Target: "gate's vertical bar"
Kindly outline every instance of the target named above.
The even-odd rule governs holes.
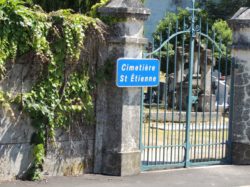
[[[156,116],[157,114],[156,119],[156,135],[155,140],[156,138],[156,143],[155,147],[156,145],[155,156],[155,165],[157,165],[157,164],[158,150],[159,152],[159,158],[161,154],[161,148],[158,148],[158,135],[159,131],[158,133],[159,121],[159,105],[160,99],[159,101],[160,97],[160,85],[158,85],[157,90],[157,112]],[[160,35],[160,45],[158,46],[161,46],[162,42],[162,32]],[[159,52],[159,58],[161,64],[161,48]]]
[[[142,157],[142,153],[143,155],[143,162],[145,159],[145,153],[144,149],[145,139],[145,129],[143,133],[143,130],[142,130],[145,126],[143,122],[144,105],[144,104],[144,89],[142,86],[141,91],[141,95],[140,110],[140,131],[139,131],[140,133],[139,138],[140,142],[139,146],[140,146],[139,148],[141,152],[141,159]],[[141,170],[143,166],[143,165],[142,161],[141,164]],[[143,58],[145,58],[144,54],[143,56],[142,54]],[[142,140],[144,137],[144,141]],[[144,135],[142,134],[144,133]]]
[[[195,130],[194,134],[195,134],[194,138],[193,147],[194,153],[193,155],[194,159],[194,163],[196,160],[197,148],[198,150],[198,154],[200,149],[201,149],[201,155],[203,152],[203,145],[199,145],[199,134],[201,134],[196,132],[198,131],[199,133],[198,125],[198,107],[198,100],[197,100],[195,104]],[[197,99],[198,99],[199,93],[199,69],[200,65],[201,51],[201,36],[199,33],[198,42],[198,59],[196,76],[196,95]],[[199,20],[199,26],[201,32],[201,17]],[[203,134],[203,131],[202,132]]]
[[[169,69],[169,43],[167,43],[167,47],[166,51],[167,49],[166,55],[167,55],[166,59],[167,57],[166,64],[166,78],[165,95],[165,99],[164,116],[164,127],[163,144],[163,164],[165,164],[165,159],[166,143],[166,113],[168,106],[168,83],[169,79],[168,75]],[[170,29],[168,28],[167,34],[167,38],[169,38],[170,34]],[[167,146],[168,144],[168,136],[167,138]],[[167,153],[168,151],[168,146],[167,148]],[[168,130],[168,134],[169,136],[169,132]],[[167,157],[168,159],[168,154]]]
[[[202,125],[202,131],[203,133],[205,130],[205,111],[207,110],[206,107],[206,102],[207,102],[205,98],[206,98],[207,81],[207,77],[206,75],[207,71],[208,57],[208,39],[206,36],[206,43],[205,60],[204,73],[204,97],[202,106],[203,110]],[[205,147],[205,156],[207,156],[208,151],[209,147],[208,145],[206,146]],[[208,19],[206,22],[206,35],[208,35]],[[202,132],[202,138],[201,139],[202,144],[204,144],[204,136]],[[206,145],[208,141],[206,139],[205,143]],[[203,158],[203,154],[201,157],[201,162]],[[204,134],[207,136],[207,133]]]
[[[192,86],[193,70],[194,52],[194,39],[196,34],[195,27],[195,12],[194,14],[195,8],[195,0],[192,0],[193,5],[192,14],[192,21],[190,31],[190,59],[189,63],[188,84],[188,94],[187,105],[186,118],[187,122],[186,129],[186,148],[185,163],[185,167],[189,167],[190,163],[190,146],[191,148],[190,141],[190,124],[192,105]]]
[[[151,136],[151,145],[152,143],[151,150],[151,161],[153,165],[153,158],[155,149],[154,146],[155,148],[154,141],[154,132],[153,123],[151,128],[151,126],[148,128],[150,128],[152,133]],[[153,104],[151,101],[151,105],[154,105],[155,99],[155,91],[152,87],[151,90],[152,88],[153,100]],[[155,49],[155,40],[153,37],[153,42],[152,51],[156,50]],[[152,53],[151,58],[154,58],[154,54],[153,55]]]
[[[152,100],[152,87],[150,87],[149,102],[149,115],[148,130],[148,139],[147,146],[148,144],[147,153],[147,165],[149,165],[150,150],[149,145],[150,147],[150,133],[151,119],[151,114]]]
[[[175,37],[175,46],[174,63],[174,78],[173,82],[172,99],[172,119],[171,136],[171,163],[176,161],[176,153],[177,149],[176,144],[177,144],[176,135],[176,128],[174,122],[175,124],[175,114],[174,116],[175,110],[175,104],[176,98],[175,100],[176,92],[176,78],[177,80],[176,74],[177,56],[177,39],[178,39],[176,35]],[[178,19],[176,22],[176,34],[178,31]]]
[[[218,75],[217,86],[216,101],[217,105],[216,118],[216,123],[215,138],[215,161],[217,158],[218,148],[219,144],[218,139],[219,135],[218,134],[219,128],[218,130],[219,113],[220,111],[219,110],[220,94],[220,80],[221,72],[220,74],[221,62],[221,53],[219,52],[218,70]],[[221,42],[222,42],[220,38],[220,43],[219,47],[221,48]]]
[[[146,143],[146,137],[147,139],[146,134],[146,127],[147,129],[146,124],[146,117],[145,120],[145,124],[143,120],[142,124],[143,122],[143,166],[145,161],[146,161],[146,151],[145,147]],[[146,112],[144,108],[146,106],[143,106],[143,114],[145,112],[146,115]],[[144,104],[143,102],[143,105],[146,105],[146,103]],[[148,95],[147,96],[148,98]]]
[[[199,35],[199,42],[198,47],[199,45],[198,52],[198,62],[197,67],[198,65],[197,70],[198,68],[197,73],[197,94],[196,92],[197,96],[196,109],[196,116],[198,112],[198,100],[200,92],[200,87],[199,82],[201,85],[201,74],[200,70],[201,64],[201,35]],[[198,156],[199,156],[203,155],[204,149],[204,143],[202,143],[202,147],[198,146]],[[194,143],[199,144],[200,138],[200,126],[201,124],[199,119],[198,133],[199,132],[197,137],[198,139],[199,140],[196,142]],[[202,20],[200,17],[199,26],[200,32],[202,32]],[[202,130],[203,134],[204,133],[203,131],[205,130]],[[198,80],[199,78],[200,82]],[[200,150],[201,148],[201,152]]]
[[[227,88],[228,72],[227,74],[228,68],[228,45],[226,48],[226,54],[225,69],[225,80],[224,95],[224,105],[223,109],[224,113],[223,119],[223,123],[222,130],[223,128],[222,135],[222,144],[223,142],[222,146],[223,144],[222,149],[222,158],[224,157],[225,141],[225,126],[226,110],[226,106]]]
[[[182,125],[183,130],[182,128],[181,130],[181,126],[180,126],[179,127],[179,135],[181,139],[181,143],[180,141],[179,144],[181,151],[179,149],[179,153],[178,153],[181,158],[183,155],[183,142],[184,138],[183,137],[184,133],[184,129],[182,115],[182,99],[183,95],[182,91],[183,87],[183,72],[185,60],[185,34],[183,34],[182,37],[182,52],[181,69],[181,79],[180,88],[179,107],[179,125],[180,125]],[[185,28],[186,22],[186,17],[184,17],[183,22],[183,30],[187,29]],[[180,162],[180,160],[178,157],[178,162]]]
[[[152,134],[151,135],[151,139],[152,137],[151,142],[152,146],[151,147],[151,164],[153,164],[154,154],[156,147],[155,149],[154,136],[155,135],[154,132],[155,130],[153,126],[155,124],[151,124],[153,125],[149,127],[151,130]],[[156,92],[155,91],[155,87],[154,89],[152,88],[153,99],[153,103],[151,103],[153,107],[154,110],[155,96]],[[153,37],[153,44],[152,51],[155,51],[155,40]],[[154,58],[154,52],[151,56],[151,58]],[[154,114],[155,116],[155,113]]]
[[[217,135],[216,126],[216,117],[215,120],[213,118],[212,126],[211,130],[213,135],[212,136],[212,157],[213,155],[212,161],[216,160],[215,159],[216,151],[216,133]],[[214,50],[213,58],[214,60],[214,67],[213,71],[215,70],[216,66],[216,49],[218,48],[216,48],[214,43],[213,42]],[[214,92],[215,98],[215,114],[213,115],[217,116],[217,112],[218,112],[216,104],[217,104],[217,96],[216,94],[218,93]],[[214,83],[216,86],[216,78],[217,77],[213,76],[213,72],[212,75],[212,80],[214,77]],[[213,39],[215,42],[216,37],[216,33],[215,32],[214,39]],[[215,131],[214,129],[215,127]],[[217,75],[218,77],[218,74]]]
[[[140,116],[140,149],[143,154],[143,162],[141,162],[141,170],[143,166],[146,159],[146,153],[145,149],[146,139],[146,120],[144,124],[144,113],[145,111],[144,106],[145,108],[144,103],[144,89],[142,86],[141,91],[141,99]],[[146,58],[144,53],[143,58]]]
[[[141,89],[141,96],[140,111],[140,146],[141,154],[142,152],[144,156],[144,149],[143,144],[146,142],[142,142],[143,134],[142,130],[143,128],[143,120],[144,104],[144,95],[143,86]],[[145,157],[144,158],[145,160]],[[142,168],[142,165],[141,166]]]
[[[210,109],[209,124],[209,146],[208,155],[208,159],[211,160],[211,151],[213,156],[213,145],[212,145],[210,144],[212,143],[213,144],[213,141],[211,142],[211,138],[212,140],[213,138],[213,133],[211,136],[212,131],[211,133],[212,129],[212,98],[213,94],[212,90],[212,85],[211,87],[210,92],[211,90],[210,99]],[[215,47],[213,42],[212,44],[212,57],[211,72],[211,86],[212,84],[213,76],[213,71],[214,59],[214,55]],[[215,40],[215,33],[213,30],[213,41]],[[212,150],[211,149],[212,146]]]
[[[148,130],[148,138],[147,136],[148,140],[147,145],[148,146],[147,151],[147,165],[149,165],[150,164],[149,159],[150,161],[149,157],[150,159],[150,153],[151,148],[149,148],[150,144],[150,140],[151,126],[151,118],[152,102],[152,87],[148,88],[150,89],[149,98],[149,115]],[[152,43],[153,47],[152,45],[152,51],[154,51],[154,41],[153,39],[153,45]],[[153,133],[152,131],[152,135],[153,137]],[[153,148],[152,150],[151,152],[153,152]],[[151,58],[153,57],[151,56],[150,56]]]
[[[174,98],[173,96],[175,103],[173,104],[176,104],[176,98],[175,100],[176,94],[177,81],[176,72],[177,61],[178,47],[178,38],[176,35],[175,40],[175,54],[174,65],[175,63],[174,68],[174,89],[173,87],[174,94]],[[179,142],[179,134],[176,133],[178,133],[176,121],[173,117],[172,120],[173,122],[174,120],[175,126],[175,132],[174,130],[175,134],[175,154],[174,158],[176,163],[178,160],[178,155],[179,157],[178,153],[179,147],[178,141]],[[179,23],[177,18],[176,25],[176,32],[175,30],[176,34],[178,31]],[[178,136],[178,140],[177,139]],[[174,111],[174,108],[173,109]]]

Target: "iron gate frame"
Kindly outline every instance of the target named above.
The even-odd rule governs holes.
[[[161,42],[160,46],[156,49],[149,53],[144,53],[143,58],[148,58],[161,51],[164,46],[168,45],[170,41],[180,35],[185,34],[190,34],[189,66],[188,71],[188,94],[187,101],[186,120],[185,141],[185,145],[177,145],[182,146],[185,150],[185,157],[184,162],[168,164],[158,165],[159,164],[153,165],[147,165],[141,164],[141,170],[164,169],[182,167],[200,166],[220,164],[231,164],[232,160],[231,151],[232,129],[233,101],[234,87],[232,86],[234,83],[234,75],[235,61],[232,57],[231,70],[230,69],[231,74],[230,99],[229,125],[228,130],[228,140],[226,146],[228,146],[228,154],[225,160],[213,161],[199,162],[195,163],[190,162],[190,150],[192,146],[190,142],[190,125],[191,117],[192,105],[195,99],[192,93],[193,85],[192,87],[193,75],[194,58],[195,46],[195,39],[198,35],[200,37],[202,36],[212,43],[214,47],[219,51],[220,57],[224,56],[223,52],[221,48],[221,42],[218,46],[214,36],[213,38],[208,35],[208,29],[206,34],[201,31],[201,25],[195,25],[195,21],[196,17],[195,12],[201,10],[195,8],[195,1],[197,0],[192,0],[192,8],[187,8],[187,10],[191,11],[191,25],[189,29],[185,29],[185,20],[184,23],[183,30],[178,32],[178,19],[177,22],[177,28],[176,32],[170,36],[168,29],[168,38],[163,43]],[[141,88],[141,107],[140,112],[141,110],[140,117],[140,150],[142,151],[147,148],[149,150],[150,146],[144,146],[142,142],[143,115],[144,105],[144,88]],[[157,146],[151,146],[151,148],[157,148]]]

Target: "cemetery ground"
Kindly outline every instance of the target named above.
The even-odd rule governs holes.
[[[189,187],[232,187],[249,187],[250,185],[249,179],[250,173],[250,166],[226,166],[214,166],[197,168],[181,169],[141,173],[140,175],[128,177],[117,177],[98,175],[90,175],[88,174],[80,176],[74,177],[50,177],[44,180],[36,182],[24,181],[18,181],[4,182],[0,184],[1,187],[67,187],[82,187],[86,186],[91,187],[126,187],[130,186],[137,187],[150,187],[154,186],[161,187],[167,187],[165,186],[176,187],[182,186]]]

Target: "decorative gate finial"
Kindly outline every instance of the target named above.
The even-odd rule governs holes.
[[[191,12],[191,26],[190,30],[192,38],[193,37],[195,37],[197,32],[201,31],[200,30],[199,26],[196,26],[195,28],[195,16],[196,18],[195,13],[196,11],[199,12],[202,10],[198,8],[196,10],[195,5],[196,0],[192,0],[192,8],[187,7],[186,9]]]
[[[192,0],[192,8],[187,7],[186,9],[189,11],[192,11],[193,14],[196,10],[198,12],[202,10],[199,8],[195,8],[195,6],[196,0]]]

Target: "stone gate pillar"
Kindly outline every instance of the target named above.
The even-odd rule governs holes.
[[[235,69],[235,84],[234,88],[235,92],[234,97],[234,104],[233,108],[234,112],[233,115],[233,128],[232,160],[234,164],[250,164],[250,8],[241,8],[233,17],[230,21],[230,24],[233,30],[233,47],[232,56],[234,57],[237,64],[237,69]]]
[[[106,84],[102,85],[102,91],[98,93],[96,117],[97,117],[96,138],[95,150],[94,171],[96,173],[121,176],[138,174],[140,171],[140,167],[141,157],[139,147],[140,112],[140,105],[141,97],[140,88],[118,88],[115,83],[116,77],[116,60],[121,57],[136,58],[141,58],[142,54],[143,46],[147,43],[147,39],[143,38],[144,21],[148,18],[150,11],[144,8],[140,0],[113,0],[105,6],[99,9],[99,12],[104,16],[111,21],[110,26],[110,32],[108,52],[108,59],[105,65],[109,71],[105,71],[108,78],[106,78]]]

